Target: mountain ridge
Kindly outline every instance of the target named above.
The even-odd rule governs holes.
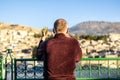
[[[76,34],[80,34],[89,35],[87,34],[96,35],[108,35],[110,33],[119,33],[120,35],[120,22],[113,22],[99,21],[85,21],[87,22],[82,22],[77,24],[74,26],[70,28],[70,32]]]

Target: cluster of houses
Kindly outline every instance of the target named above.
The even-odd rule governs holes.
[[[5,24],[1,24],[0,27],[0,47],[1,45],[0,52],[1,54],[6,55],[7,53],[7,49],[10,49],[8,48],[12,49],[12,53],[11,53],[13,57],[17,58],[24,57],[31,57],[32,53],[32,49],[33,47],[38,45],[39,41],[40,38],[35,38],[34,35],[36,34],[40,34],[40,30],[35,30],[31,28],[27,28],[24,26],[20,26],[16,25],[16,26]]]
[[[108,37],[107,41],[101,40],[96,41],[92,40],[79,40],[79,42],[80,42],[83,53],[83,56],[86,57],[92,58],[96,58],[100,57],[98,58],[102,57],[100,58],[111,57],[119,57],[120,55],[120,34],[112,33],[109,34],[109,39]]]

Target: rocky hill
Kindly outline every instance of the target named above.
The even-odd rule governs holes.
[[[86,34],[101,35],[106,35],[110,33],[120,33],[120,22],[111,22],[97,21],[89,21],[87,22],[83,22],[76,25],[70,28],[70,32],[72,33],[81,34]]]
[[[41,32],[41,30],[39,29],[37,29],[21,25],[15,24],[10,24],[0,23],[0,53],[2,53],[6,54],[7,52],[6,50],[10,48],[11,48],[13,52],[13,56],[17,58],[25,56],[28,58],[29,57],[31,57],[33,49],[35,46],[38,46],[40,38]],[[50,34],[50,33],[51,32],[47,33]],[[27,54],[29,55],[24,55]]]

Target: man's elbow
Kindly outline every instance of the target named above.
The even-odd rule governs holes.
[[[81,55],[77,57],[76,62],[80,62],[82,58],[82,55]]]

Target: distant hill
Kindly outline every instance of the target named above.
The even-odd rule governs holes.
[[[8,24],[1,22],[0,23],[0,30],[6,30],[4,29],[11,30],[17,30],[15,31],[21,30],[31,32],[38,32],[36,33],[40,32],[40,29],[32,28],[27,26],[16,24]]]
[[[70,32],[72,33],[79,34],[85,34],[100,35],[106,35],[110,33],[120,33],[120,22],[112,22],[98,21],[86,21],[88,22],[83,22],[76,25],[70,28]]]

